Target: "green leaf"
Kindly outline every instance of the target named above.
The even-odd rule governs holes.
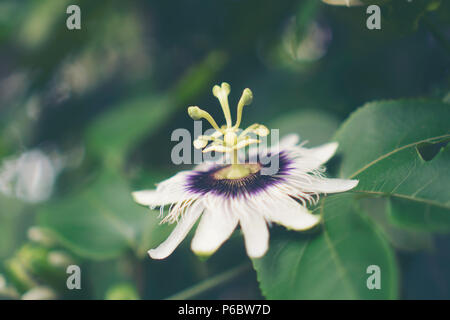
[[[339,121],[333,116],[327,113],[314,110],[303,110],[291,113],[278,118],[271,122],[270,128],[280,130],[280,137],[292,133],[298,133],[302,141],[304,140],[308,140],[308,146],[314,146],[328,142],[338,128]]]
[[[149,134],[157,129],[168,117],[173,111],[175,106],[168,98],[151,95],[137,97],[131,100],[127,100],[104,115],[103,115],[88,128],[87,137],[88,148],[92,153],[97,155],[104,159],[106,163],[115,165],[120,164],[127,152],[133,148],[140,140],[144,135]]]
[[[396,249],[406,251],[420,251],[431,250],[434,244],[432,234],[425,232],[422,230],[408,230],[403,227],[398,227],[393,224],[390,218],[388,205],[391,199],[381,198],[366,198],[361,200],[361,206],[371,219],[377,223],[377,224],[383,231],[392,246]]]
[[[44,282],[54,288],[62,288],[66,289],[65,285],[66,273],[66,266],[62,264],[53,263],[51,257],[53,255],[63,255],[59,252],[50,250],[51,249],[35,244],[27,243],[17,250],[13,256],[5,261],[6,273],[17,289],[22,293],[38,285],[39,282]],[[71,259],[67,256],[68,261]]]
[[[396,225],[408,228],[426,231],[437,232],[450,232],[450,216],[449,211],[426,203],[418,203],[403,199],[390,198],[388,202],[387,211],[389,215],[390,222]]]
[[[364,215],[360,215],[360,210],[353,199],[354,195],[347,193],[326,198],[322,203],[320,210],[324,220],[323,229],[319,234],[305,236],[304,233],[285,232],[279,237],[272,239],[269,252],[262,258],[253,260],[263,294],[270,299],[395,299],[397,295],[397,268],[393,252],[383,234]],[[380,267],[381,273],[381,289],[368,290],[367,281],[369,275],[366,270],[371,265],[376,265]]]
[[[38,216],[40,225],[51,230],[59,241],[77,254],[94,259],[105,259],[115,257],[128,248],[136,250],[139,255],[143,255],[146,250],[154,246],[167,236],[168,226],[158,226],[157,213],[141,207],[134,203],[131,196],[131,191],[121,177],[113,173],[102,172],[89,187],[82,191],[64,198],[41,209]]]
[[[427,158],[421,147],[427,144],[443,144],[450,139],[450,105],[435,100],[400,100],[369,103],[354,113],[343,125],[334,138],[340,143],[339,152],[343,159],[339,174],[343,177],[360,179],[359,185],[353,190],[367,195],[391,197],[392,208],[391,213],[397,217],[398,222],[403,221],[410,226],[419,225],[417,216],[422,216],[421,222],[430,222],[425,229],[430,230],[447,230],[450,226],[449,222],[450,210],[450,155],[448,147],[442,149],[432,158],[433,153],[427,152]],[[413,219],[416,223],[407,223]],[[413,205],[415,210],[410,211]]]

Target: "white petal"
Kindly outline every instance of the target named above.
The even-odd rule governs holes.
[[[255,158],[258,154],[265,154],[269,153],[276,154],[285,149],[289,149],[294,147],[298,144],[300,139],[298,134],[289,134],[280,139],[279,143],[275,143],[268,148],[267,149],[263,146],[259,145],[252,147],[249,148],[248,153],[248,157],[251,159]]]
[[[244,237],[246,249],[248,256],[252,258],[258,258],[263,256],[266,252],[268,248],[269,244],[269,233],[267,225],[265,220],[263,216],[253,212],[249,212],[245,215],[240,217],[240,223]]]
[[[191,244],[191,247],[194,252],[201,255],[209,255],[213,253],[230,237],[237,225],[238,219],[232,214],[228,214],[228,212],[219,210],[219,208],[215,208],[215,210],[206,210],[201,219]]]
[[[333,143],[328,143],[314,148],[306,149],[309,155],[310,156],[318,160],[320,164],[327,162],[335,153],[337,148],[338,148],[338,143],[336,142],[331,142]]]
[[[140,190],[142,191],[138,191],[132,192],[133,200],[139,204],[147,206],[162,206],[173,203],[177,202],[179,200],[178,197],[171,197],[167,195],[163,197],[155,190]]]
[[[323,193],[334,193],[347,191],[354,188],[358,184],[359,180],[340,179],[318,178],[312,178],[309,184],[304,186],[307,190],[304,191]]]
[[[289,190],[283,190],[276,186],[274,186],[254,197],[246,203],[250,205],[248,210],[252,209],[266,217],[266,219],[284,226],[289,229],[298,230],[306,230],[312,228],[320,222],[320,216],[311,214],[305,206],[296,201],[288,195]],[[292,193],[299,190],[290,190]]]
[[[290,198],[283,201],[285,202],[279,202],[278,210],[272,210],[270,214],[270,219],[274,222],[282,225],[289,229],[298,230],[306,230],[312,228],[320,222],[320,215],[314,215],[306,208],[299,203],[294,200]]]
[[[289,229],[296,230],[306,230],[310,229],[316,225],[320,222],[320,216],[311,213],[304,207],[297,202],[296,209],[292,210],[287,209],[274,212],[271,218],[272,221],[282,225]]]
[[[300,138],[298,134],[296,134],[292,133],[294,134],[289,134],[283,137],[280,141],[279,146],[280,150],[293,147],[299,143]]]
[[[176,226],[172,232],[166,240],[156,248],[148,251],[151,258],[156,259],[163,259],[170,255],[186,236],[194,225],[200,216],[203,211],[203,206],[197,201],[190,207],[186,211],[180,220],[178,221]]]
[[[215,164],[211,162],[202,162],[194,167],[194,171],[207,171],[215,166]]]
[[[186,171],[181,171],[176,174],[173,176],[157,184],[157,191],[164,191],[172,188],[176,188],[182,186],[185,182],[188,175],[192,173],[192,171],[188,170],[184,170]]]
[[[132,193],[132,195],[135,201],[140,204],[152,207],[158,206],[162,206],[182,201],[186,199],[186,192],[185,187],[187,176],[193,171],[181,171],[172,177],[161,182],[157,186],[156,190],[146,190],[136,191]]]

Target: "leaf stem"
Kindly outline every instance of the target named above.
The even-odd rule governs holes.
[[[233,268],[227,271],[212,277],[201,282],[193,286],[179,292],[165,299],[168,300],[183,300],[190,299],[211,289],[217,286],[222,285],[233,279],[238,277],[246,272],[250,270],[251,264],[247,262],[243,264]]]

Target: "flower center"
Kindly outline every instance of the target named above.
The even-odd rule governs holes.
[[[200,149],[204,149],[203,152],[210,152],[212,151],[225,153],[229,156],[232,165],[226,174],[228,179],[237,179],[248,175],[252,169],[245,165],[243,166],[239,165],[238,154],[238,150],[252,144],[260,143],[260,140],[249,137],[250,132],[261,137],[267,136],[269,132],[268,128],[260,124],[253,124],[238,134],[240,123],[241,125],[243,107],[252,103],[253,95],[251,89],[245,88],[237,105],[237,116],[236,123],[232,125],[230,110],[228,100],[228,96],[230,92],[230,84],[223,82],[221,86],[215,85],[212,90],[213,94],[219,101],[225,117],[226,124],[219,128],[216,122],[210,114],[196,106],[192,106],[188,108],[188,113],[194,120],[205,119],[211,124],[215,131],[212,135],[201,135],[193,143],[195,148]],[[207,146],[210,141],[211,143]]]
[[[225,167],[221,169],[214,173],[214,178],[218,180],[227,179],[239,179],[244,178],[251,174],[258,173],[261,169],[261,165],[258,163],[254,164],[233,164]]]
[[[206,194],[236,197],[256,194],[271,186],[274,186],[284,181],[292,168],[292,163],[285,153],[280,153],[279,162],[279,168],[277,174],[273,175],[262,174],[262,169],[271,165],[258,162],[252,164],[246,163],[234,165],[217,165],[212,167],[206,171],[193,171],[188,177],[185,186],[186,190],[195,194],[206,195]],[[241,171],[236,173],[236,168]]]

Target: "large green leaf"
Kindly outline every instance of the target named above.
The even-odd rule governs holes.
[[[450,230],[450,155],[448,147],[441,149],[434,157],[424,153],[423,146],[433,144],[441,146],[450,139],[450,105],[439,101],[429,100],[394,100],[369,103],[351,115],[334,137],[340,143],[339,150],[342,160],[340,176],[359,179],[360,181],[355,191],[369,195],[391,197],[391,210],[397,217],[396,221],[417,221],[421,215],[421,223],[409,223],[410,226],[423,224],[427,230]]]
[[[39,223],[52,231],[58,240],[79,255],[95,259],[104,259],[114,257],[129,248],[134,249],[140,256],[149,248],[155,246],[167,236],[168,228],[164,226],[159,226],[156,212],[152,212],[135,204],[132,199],[130,190],[122,179],[114,173],[102,172],[89,187],[82,191],[46,206],[39,212]]]
[[[87,134],[87,139],[89,150],[103,158],[107,164],[111,164],[115,165],[120,164],[127,152],[133,148],[140,140],[145,135],[149,134],[160,126],[173,111],[175,106],[170,99],[153,95],[146,95],[127,100],[104,115],[103,115],[89,127]]]
[[[413,229],[409,230],[402,227],[398,227],[392,223],[389,213],[386,209],[390,199],[388,198],[365,198],[360,200],[360,204],[364,211],[383,231],[392,246],[396,249],[404,251],[416,251],[431,250],[433,247],[433,235],[422,230]]]
[[[387,208],[392,222],[403,226],[430,231],[443,232],[450,232],[450,145],[440,151],[433,159],[427,162],[421,159],[417,161],[421,164],[420,173],[422,179],[416,178],[413,182],[409,184],[409,190],[415,189],[412,200],[410,196],[404,197],[390,197]],[[415,197],[420,193],[420,198]],[[410,182],[407,179],[406,183]],[[420,192],[423,190],[427,192]]]
[[[269,252],[262,258],[253,260],[263,294],[270,299],[393,299],[397,297],[397,269],[393,253],[385,237],[365,215],[361,215],[351,193],[333,196],[325,199],[322,203],[320,210],[324,220],[323,229],[316,235],[305,235],[301,233],[285,232],[280,236],[272,239]],[[372,265],[379,265],[381,272],[381,289],[369,290],[367,286],[367,268]]]
[[[307,140],[308,142],[307,147],[314,146],[328,142],[338,128],[339,121],[332,115],[323,111],[311,110],[300,110],[302,111],[293,112],[275,119],[275,120],[270,123],[270,129],[280,129],[280,137],[292,133],[298,133],[302,141]]]
[[[426,231],[437,232],[450,232],[450,215],[448,209],[443,209],[438,206],[431,205],[427,203],[419,203],[403,199],[393,198],[388,200],[387,210],[390,220],[393,224],[408,228]]]

